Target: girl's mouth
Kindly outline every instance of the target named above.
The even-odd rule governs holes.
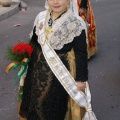
[[[55,8],[59,8],[61,6],[52,6]]]

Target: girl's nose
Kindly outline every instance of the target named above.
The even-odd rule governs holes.
[[[58,2],[58,0],[54,0],[54,4],[57,4]]]

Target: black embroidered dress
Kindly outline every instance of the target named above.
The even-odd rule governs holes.
[[[20,116],[21,116],[28,119],[26,120],[64,120],[68,107],[69,96],[68,94],[63,87],[59,82],[56,77],[51,70],[46,61],[42,52],[41,47],[37,40],[39,38],[38,37],[35,32],[36,31],[36,27],[34,27],[32,39],[31,37],[31,43],[35,45],[35,48],[30,62],[28,68],[27,74],[25,80],[23,94],[23,99],[21,105],[20,112]],[[69,53],[72,49],[74,50],[76,67],[76,76],[75,80],[83,82],[88,80],[87,60],[86,39],[85,30],[83,30],[81,34],[79,36],[75,37],[73,41],[69,43],[64,45],[62,49],[58,50],[54,49],[57,54],[63,63],[70,72],[70,59],[68,56],[68,51]],[[60,18],[61,17],[57,18],[60,19]]]

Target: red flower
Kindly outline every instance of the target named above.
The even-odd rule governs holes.
[[[30,44],[22,43],[20,43],[16,45],[12,48],[12,53],[19,54],[25,54],[25,52],[28,56],[29,58],[31,55],[33,50],[32,46],[28,45]]]

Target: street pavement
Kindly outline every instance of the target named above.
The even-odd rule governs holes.
[[[98,47],[98,51],[96,55],[90,59],[88,63],[89,67],[89,81],[91,89],[92,97],[92,103],[93,109],[96,115],[98,120],[120,120],[120,31],[120,9],[119,11],[120,5],[120,1],[118,0],[91,0],[96,20],[97,28],[97,32],[98,42],[97,40]],[[12,70],[7,74],[6,75],[5,70],[6,66],[10,63],[6,60],[5,56],[6,48],[9,45],[13,45],[17,44],[19,40],[23,40],[28,43],[29,38],[29,34],[32,29],[33,23],[36,16],[40,11],[44,10],[44,0],[36,0],[32,1],[28,0],[22,0],[27,3],[28,7],[26,11],[20,11],[16,14],[0,22],[0,77],[0,120],[19,120],[17,114],[17,95],[18,87],[13,87],[14,81],[13,77],[16,71]],[[14,25],[16,24],[20,24],[20,26],[16,27]]]
[[[11,6],[7,7],[2,6],[2,4],[0,4],[0,21],[1,21],[15,14],[20,10],[23,10],[21,11],[26,10],[27,6],[27,4],[26,3],[22,1],[17,1],[19,2],[15,1],[17,2],[12,2]]]

